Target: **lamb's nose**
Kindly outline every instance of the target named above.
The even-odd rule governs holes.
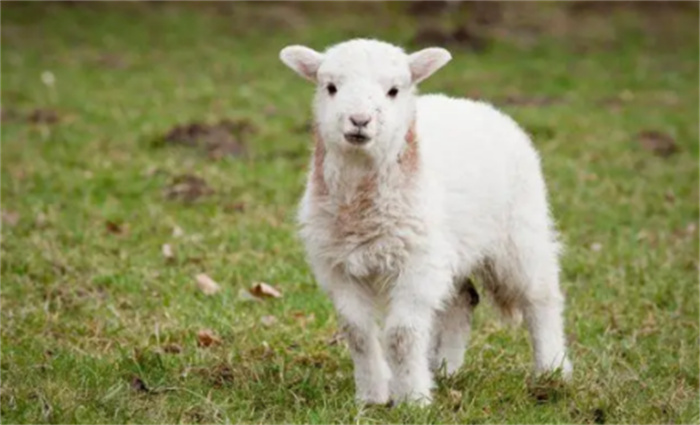
[[[355,114],[351,115],[349,119],[352,123],[354,125],[358,127],[365,127],[369,124],[371,120],[371,116],[368,114],[361,113],[363,114]]]

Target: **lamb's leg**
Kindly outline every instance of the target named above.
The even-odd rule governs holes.
[[[532,300],[524,310],[524,315],[531,338],[534,354],[536,374],[542,374],[560,369],[565,379],[571,376],[572,366],[566,355],[563,320],[562,315],[564,302],[558,288],[544,297]]]
[[[395,285],[390,295],[390,302],[385,324],[385,344],[392,375],[390,386],[392,399],[398,402],[407,401],[425,405],[431,403],[432,374],[429,366],[429,356],[433,316],[439,306],[444,293],[448,290],[451,283],[430,274],[415,274],[406,273]],[[431,287],[427,282],[434,283]]]
[[[563,314],[564,300],[559,284],[558,248],[553,236],[545,225],[522,225],[511,237],[513,245],[511,250],[495,262],[495,275],[490,284],[499,286],[493,291],[497,302],[507,312],[511,306],[523,313],[531,339],[535,362],[535,373],[540,374],[560,369],[565,379],[571,375],[572,367],[566,355]]]
[[[356,390],[356,400],[361,403],[374,404],[385,404],[389,399],[389,387],[390,371],[385,359],[379,339],[379,330],[375,320],[375,316],[373,300],[357,286],[351,282],[344,282],[334,286],[330,293],[339,316],[342,332],[347,342],[354,364],[354,374]]]
[[[438,371],[445,364],[447,374],[452,374],[460,368],[464,360],[464,354],[468,343],[470,332],[472,311],[479,302],[479,297],[471,279],[465,279],[457,288],[456,292],[450,299],[445,309],[439,312],[436,317],[430,361],[432,371]]]

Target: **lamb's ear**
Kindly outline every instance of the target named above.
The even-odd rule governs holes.
[[[430,47],[419,51],[409,55],[408,59],[413,84],[417,84],[427,78],[451,60],[452,56],[446,49],[434,47]]]
[[[288,46],[281,50],[279,56],[282,62],[301,76],[311,81],[315,82],[317,77],[317,72],[320,66],[324,56],[320,53],[307,47],[298,45],[291,45],[293,46]]]

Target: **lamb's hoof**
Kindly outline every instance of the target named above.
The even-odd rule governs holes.
[[[390,402],[388,391],[370,391],[365,393],[360,394],[358,393],[355,398],[358,405],[385,405]]]
[[[401,396],[393,396],[390,402],[392,406],[403,403],[419,407],[429,407],[432,403],[432,397],[429,393],[427,394],[418,394],[412,393],[412,394]]]
[[[539,368],[535,371],[536,377],[546,377],[544,376],[559,377],[565,381],[570,381],[572,377],[573,371],[573,367],[571,363],[568,358],[566,358],[557,365],[552,367],[543,368]]]

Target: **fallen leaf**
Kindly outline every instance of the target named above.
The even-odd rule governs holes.
[[[221,288],[217,282],[216,282],[207,275],[202,273],[195,276],[197,282],[198,288],[206,295],[213,295],[220,291]]]
[[[179,344],[171,343],[172,344],[168,344],[163,347],[163,351],[166,353],[173,354],[178,354],[182,352],[182,348]]]
[[[20,214],[15,211],[2,211],[2,221],[8,225],[13,227],[17,225],[20,219]]]
[[[252,295],[249,291],[242,288],[241,288],[238,293],[238,297],[243,301],[250,301],[259,302],[262,301],[258,298]]]
[[[305,312],[301,311],[296,311],[291,314],[293,318],[297,321],[302,328],[306,328],[306,326],[309,322],[313,322],[315,320],[315,316],[313,312],[307,316]]]
[[[105,222],[105,227],[108,232],[113,234],[120,235],[125,233],[126,229],[124,225],[120,223],[118,223],[114,221],[109,220]]]
[[[215,332],[208,329],[203,329],[198,332],[197,336],[198,346],[203,347],[208,347],[221,344],[221,339],[213,333]]]
[[[641,131],[637,136],[642,147],[660,157],[667,157],[677,152],[678,150],[678,146],[672,137],[668,134],[653,130]]]
[[[173,178],[171,185],[166,188],[165,193],[166,198],[173,200],[179,200],[183,202],[190,203],[195,201],[202,197],[213,194],[214,192],[207,184],[205,180],[197,176],[190,174],[183,174]]]
[[[172,260],[174,257],[172,249],[170,245],[168,244],[163,244],[162,247],[162,255],[168,260]]]
[[[454,389],[450,389],[449,392],[449,397],[452,402],[456,404],[461,402],[463,394],[462,392]]]
[[[264,282],[260,282],[255,284],[250,289],[250,293],[255,296],[259,298],[271,297],[272,298],[279,298],[283,295],[280,292],[270,285]]]
[[[140,377],[136,376],[134,376],[131,381],[131,388],[136,391],[139,392],[150,393],[151,391]]]
[[[276,317],[271,315],[266,315],[268,316],[262,316],[260,320],[263,325],[267,327],[273,326],[273,325],[277,323],[277,319]]]

